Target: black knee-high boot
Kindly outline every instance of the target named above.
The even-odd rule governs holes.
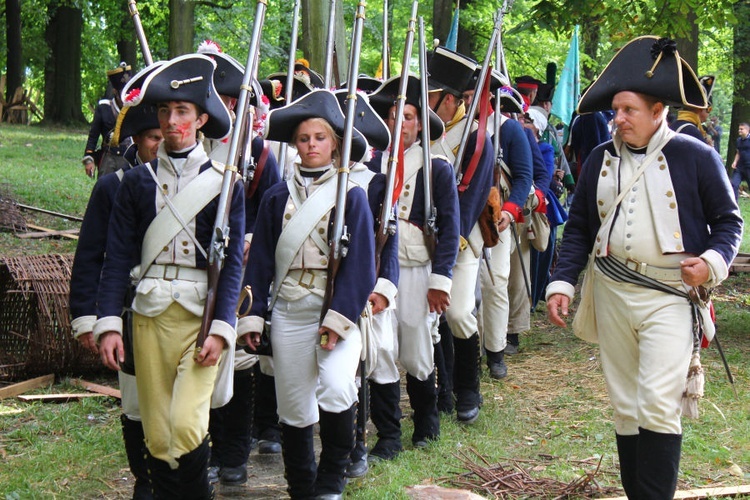
[[[638,452],[637,454],[639,435],[624,435],[616,434],[617,447],[620,466],[620,472],[621,482],[625,491],[626,496],[631,500],[638,500]]]
[[[477,333],[466,339],[454,338],[455,359],[454,376],[454,388],[457,397],[456,406],[458,421],[462,423],[472,423],[478,418],[480,401],[479,382],[479,338]]]
[[[435,384],[435,372],[433,371],[426,380],[422,381],[408,374],[406,376],[406,386],[412,408],[414,412],[413,416],[414,424],[414,432],[412,438],[412,443],[419,447],[426,446],[428,441],[438,439],[440,434],[440,422],[437,407],[437,396]]]
[[[447,322],[444,321],[439,324],[440,342],[434,345],[434,358],[437,371],[436,375],[437,379],[438,401],[437,405],[440,412],[449,414],[453,412],[454,406],[453,384],[454,372],[454,354],[453,337]]]
[[[315,495],[314,489],[316,476],[316,467],[313,438],[313,425],[302,428],[281,424],[282,452],[285,470],[284,474],[288,484],[287,491],[292,499],[312,499]]]
[[[402,450],[400,422],[401,418],[400,399],[400,381],[384,384],[370,383],[370,417],[377,430],[378,441],[370,452],[370,456],[386,460],[394,459]]]
[[[154,499],[161,500],[178,500],[181,498],[180,493],[180,475],[178,469],[172,469],[167,462],[154,457],[149,453],[147,453],[147,460],[149,476]]]
[[[672,500],[676,489],[680,459],[682,434],[675,434],[657,433],[639,427],[637,458],[638,456],[638,500]]]
[[[129,419],[124,413],[121,418],[123,437],[130,470],[135,478],[133,493],[133,500],[147,500],[153,498],[148,473],[148,468],[144,438],[143,428],[141,422]]]
[[[274,377],[264,374],[260,370],[260,363],[256,363],[255,367],[255,395],[254,424],[256,435],[259,441],[259,453],[264,454],[273,454],[281,452],[281,434],[282,434],[277,411],[277,402]]]
[[[207,437],[197,448],[183,455],[177,459],[179,466],[177,471],[180,483],[179,498],[186,500],[209,500],[214,498],[214,491],[213,486],[209,484],[208,471],[210,452],[209,440]]]
[[[355,405],[339,414],[320,410],[320,428],[321,450],[316,482],[316,495],[332,495],[332,498],[342,493],[346,483],[345,473],[354,444],[354,425]]]

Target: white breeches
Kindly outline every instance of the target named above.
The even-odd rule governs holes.
[[[505,349],[507,341],[509,310],[508,284],[511,266],[510,258],[513,245],[512,231],[508,228],[500,234],[500,239],[497,245],[489,249],[491,274],[486,263],[482,260],[480,267],[481,299],[481,320],[483,343],[485,349],[494,352],[499,352]]]

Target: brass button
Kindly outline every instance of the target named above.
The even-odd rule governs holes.
[[[169,250],[169,246],[164,246],[163,248],[163,252],[168,252]]]
[[[600,215],[602,218],[606,217],[606,212],[602,211],[601,213],[600,211]]]
[[[327,265],[327,259],[325,258],[320,259],[321,265]]]
[[[596,240],[597,242],[601,242],[601,237],[597,236]]]
[[[187,249],[185,249],[184,248],[183,253],[186,255],[190,253],[191,252]]]
[[[666,165],[662,164],[660,164],[659,167],[660,170],[664,170],[666,167]]]
[[[410,186],[411,185],[407,184],[403,187],[408,190],[409,188],[410,190]]]
[[[162,189],[166,192],[168,189],[168,183],[167,185],[166,183],[162,185]]]
[[[607,175],[607,171],[602,171],[601,174],[602,177],[606,177]]]
[[[596,252],[597,255],[600,255],[601,253],[601,249],[597,249]]]
[[[664,161],[664,157],[663,156],[659,156],[658,159],[659,162]]]
[[[610,160],[606,160],[605,163],[606,166],[610,166],[611,165],[611,161]]]
[[[409,196],[409,191],[404,191],[403,195],[407,197]]]
[[[402,211],[406,211],[407,209],[407,207],[406,206],[402,206],[401,209]]]
[[[345,327],[344,325],[344,330],[347,331],[351,328],[349,327],[351,326],[347,325]]]
[[[284,215],[284,217],[287,221],[288,220],[291,218],[291,214],[288,214],[288,213]]]
[[[669,206],[671,209],[675,209],[676,208],[676,204],[673,202],[669,204]]]
[[[321,235],[325,233],[325,229],[323,228],[318,228],[318,233],[321,234]]]
[[[598,204],[599,206],[603,206],[604,205],[604,201],[602,200],[598,200]]]
[[[677,251],[682,251],[683,249],[681,245],[677,245],[676,248]]]
[[[183,246],[187,246],[188,244],[188,242],[187,241],[183,241],[182,244]]]
[[[674,238],[680,238],[680,234],[679,232],[675,232],[674,234]]]
[[[670,190],[671,191],[667,191],[666,194],[667,197],[672,197],[674,195],[672,191]]]

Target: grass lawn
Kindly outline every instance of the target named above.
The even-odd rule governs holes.
[[[411,450],[411,421],[405,404],[403,425],[405,452],[394,461],[373,466],[365,478],[349,482],[347,499],[406,498],[405,486],[435,484],[452,487],[480,481],[463,476],[469,469],[498,463],[528,471],[535,479],[569,482],[598,469],[596,480],[601,487],[620,487],[613,426],[596,346],[575,339],[570,331],[548,326],[542,306],[532,316],[532,331],[522,337],[522,353],[508,358],[509,377],[499,382],[482,373],[483,407],[478,421],[472,426],[460,426],[453,417],[442,417],[441,439],[425,450]],[[128,498],[132,485],[121,437],[118,402],[109,398],[90,398],[68,403],[25,403],[13,398],[0,401],[0,498]],[[737,398],[729,384],[715,346],[703,351],[702,360],[707,379],[700,420],[684,420],[683,452],[678,489],[750,484],[750,274],[732,276],[714,294],[722,344],[735,378]],[[0,188],[10,191],[18,202],[72,215],[82,216],[94,181],[85,177],[80,162],[86,131],[5,125],[0,125]],[[276,498],[284,488],[280,461],[264,469],[256,451],[251,456],[249,485],[219,492],[219,498]],[[7,232],[0,232],[0,256],[75,251],[75,242],[60,239],[22,240]],[[76,223],[25,212],[27,218],[39,225],[61,229],[78,227]],[[35,392],[80,392],[62,376],[53,387]],[[750,216],[750,200],[740,202],[746,221]],[[750,237],[745,234],[741,251],[750,252]],[[98,382],[116,385],[114,375]],[[542,498],[537,493],[526,498]]]

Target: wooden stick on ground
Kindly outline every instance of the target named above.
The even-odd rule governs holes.
[[[23,401],[65,402],[71,400],[76,400],[91,397],[105,397],[105,394],[77,393],[64,393],[60,394],[53,394],[31,395],[20,395],[17,397]]]
[[[55,232],[55,230],[48,228],[27,223],[27,227],[31,229],[35,229],[39,231],[42,231],[50,233],[51,232]],[[71,234],[60,234],[61,237],[77,240],[79,239],[77,235]]]
[[[750,494],[750,485],[739,485],[741,486],[715,487],[701,488],[686,490],[678,490],[675,494],[674,499],[696,499],[722,497],[734,497],[739,495]],[[624,495],[619,497],[612,497],[608,500],[628,500]]]
[[[83,380],[84,379],[75,379],[70,382],[76,386],[81,387],[89,391],[121,399],[121,391],[117,389]]]
[[[16,396],[37,388],[52,385],[54,382],[54,374],[47,375],[31,379],[2,388],[0,388],[0,399]]]

